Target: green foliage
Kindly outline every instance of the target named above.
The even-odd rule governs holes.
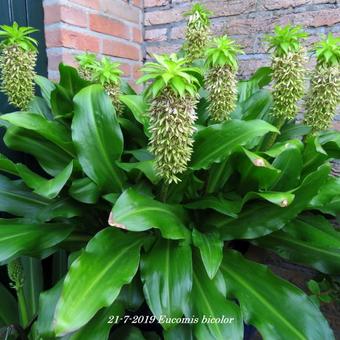
[[[340,37],[334,37],[332,33],[329,33],[327,37],[322,41],[319,42],[315,44],[315,51],[317,58],[318,65],[323,66],[321,65],[328,66],[338,66],[340,62]]]
[[[87,80],[92,81],[93,77],[94,68],[97,64],[98,63],[96,55],[92,53],[87,52],[79,55],[77,55],[75,59],[78,61],[79,65],[78,70],[81,77]]]
[[[18,46],[26,51],[30,50],[32,51],[36,51],[37,41],[33,38],[29,36],[31,34],[38,31],[38,30],[32,27],[20,27],[15,21],[12,26],[4,25],[0,26],[1,31],[0,32],[0,38],[1,42],[0,47],[3,48],[6,46]]]
[[[231,39],[226,36],[221,36],[223,37],[215,38],[209,47],[206,51],[206,63],[207,67],[223,66],[227,65],[233,70],[237,70],[238,66],[237,61],[237,54],[243,53],[237,44]]]
[[[60,64],[60,82],[53,83],[42,77],[36,78],[43,97],[33,98],[28,111],[10,113],[2,116],[0,122],[5,129],[4,142],[7,147],[30,155],[37,161],[26,165],[14,162],[2,154],[0,158],[0,211],[4,214],[0,220],[0,264],[12,266],[14,260],[22,262],[25,277],[15,299],[7,290],[8,280],[0,285],[0,325],[10,332],[12,322],[16,325],[13,338],[22,330],[32,339],[157,338],[155,334],[124,324],[124,320],[135,315],[152,324],[159,322],[165,339],[243,339],[244,323],[254,325],[265,340],[280,339],[334,339],[333,333],[318,307],[308,295],[290,283],[276,276],[265,266],[250,260],[238,250],[238,239],[275,252],[286,260],[314,268],[324,276],[339,275],[340,233],[326,218],[339,215],[339,180],[331,175],[330,160],[340,159],[340,133],[335,131],[309,134],[311,129],[300,123],[293,125],[285,115],[279,125],[273,126],[272,107],[278,103],[270,90],[262,88],[279,79],[276,70],[261,68],[251,78],[238,83],[233,112],[228,112],[228,120],[217,123],[209,119],[209,107],[214,98],[208,95],[202,76],[203,62],[197,67],[188,66],[188,59],[172,56],[156,56],[156,62],[146,63],[140,82],[152,82],[139,96],[126,86],[121,87],[122,112],[119,117],[103,86],[108,81],[117,84],[118,71],[115,65],[104,58],[98,84],[84,80],[74,68]],[[314,295],[336,297],[334,279],[328,294],[320,284],[309,283]],[[228,322],[202,322],[204,318],[227,318]],[[291,51],[274,58],[288,59],[299,51]],[[234,71],[232,64],[212,65]],[[281,77],[281,85],[287,89],[287,79]],[[173,320],[184,319],[184,325]]]
[[[200,69],[196,67],[188,67],[186,58],[179,58],[175,53],[170,55],[153,55],[157,62],[148,62],[140,69],[146,74],[137,81],[137,83],[147,82],[153,79],[153,83],[148,88],[146,94],[154,98],[155,97],[166,88],[170,89],[181,97],[187,94],[194,96],[199,86],[199,80],[197,79],[201,73]]]
[[[308,34],[303,31],[301,26],[295,26],[287,25],[284,27],[276,26],[274,30],[275,34],[273,35],[268,35],[264,38],[269,44],[269,49],[274,51],[275,56],[281,57],[290,53],[298,52],[301,47],[301,40],[306,38]]]

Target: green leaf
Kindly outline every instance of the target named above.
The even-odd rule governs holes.
[[[163,332],[164,338],[166,340],[194,340],[193,333],[191,325],[183,324],[182,324],[177,325],[177,326]]]
[[[232,219],[221,216],[214,220],[209,221],[209,223],[219,228],[222,236],[224,240],[237,239],[248,239],[260,237],[282,228],[288,222],[294,218],[306,208],[311,199],[315,196],[319,189],[327,179],[330,171],[330,166],[326,163],[316,171],[307,176],[299,187],[293,191],[295,198],[293,202],[289,205],[275,206],[260,202],[254,203],[245,210],[240,213],[238,219]]]
[[[53,120],[53,116],[50,109],[43,98],[35,96],[29,103],[27,110],[28,112],[32,112],[40,115],[49,120]]]
[[[41,90],[42,96],[49,107],[50,109],[51,107],[51,103],[50,105],[51,99],[51,93],[55,88],[55,84],[45,77],[38,75],[35,76],[35,81],[38,86],[39,86]]]
[[[239,340],[243,339],[243,321],[239,307],[233,302],[227,300],[225,296],[218,288],[218,278],[211,280],[207,275],[200,261],[195,258],[194,267],[193,279],[192,298],[194,314],[199,317],[199,322],[194,325],[194,333],[197,339],[228,339]],[[216,321],[219,318],[220,322],[203,322],[204,318],[215,318]],[[228,317],[228,321],[220,321]]]
[[[0,281],[0,298],[1,302],[0,307],[0,325],[3,325],[18,324],[18,307],[16,299],[14,297]]]
[[[20,219],[0,219],[0,262],[8,261],[11,259],[21,255],[35,255],[41,251],[55,246],[69,236],[73,228],[71,224],[55,223],[30,223]]]
[[[10,126],[7,130],[4,137],[4,141],[7,147],[33,155],[45,171],[52,176],[56,176],[61,171],[72,161],[72,157],[58,146],[42,137],[35,132],[13,126]]]
[[[12,181],[4,176],[0,175],[0,211],[9,213],[16,216],[21,216],[31,220],[42,221],[47,221],[55,217],[66,217],[70,218],[79,214],[79,209],[69,199],[51,200],[42,197],[32,192],[20,181]]]
[[[327,322],[317,307],[309,298],[306,294],[290,283],[281,279],[274,275],[264,266],[245,259],[239,253],[232,251],[228,251],[224,253],[224,258],[221,268],[231,295],[235,297],[239,302],[243,317],[246,323],[254,325],[259,331],[264,339],[276,340],[283,339],[299,339],[304,340],[335,339]]]
[[[140,329],[131,325],[123,325],[115,330],[112,335],[112,338],[115,339],[134,340],[146,340],[146,339]]]
[[[258,120],[247,121],[233,120],[220,124],[210,125],[210,126],[202,129],[196,134],[195,139],[194,150],[191,162],[191,168],[195,170],[204,169],[208,168],[213,163],[219,163],[225,159],[237,149],[240,145],[244,145],[255,137],[262,136],[268,132],[277,132],[277,129],[264,121]]]
[[[214,278],[218,270],[222,260],[223,256],[223,242],[219,237],[218,233],[200,233],[197,229],[193,229],[192,235],[192,239],[195,246],[199,249],[205,269],[210,279]]]
[[[309,280],[307,283],[308,288],[310,291],[312,293],[317,295],[320,294],[320,288],[318,283],[314,280]]]
[[[54,338],[55,334],[53,328],[54,315],[56,306],[60,296],[63,285],[64,278],[62,279],[50,289],[41,293],[39,299],[39,310],[37,322],[36,329],[39,335],[45,338]]]
[[[109,323],[110,317],[123,316],[124,312],[124,307],[122,303],[116,300],[112,305],[99,311],[88,323],[75,333],[71,335],[70,340],[89,340],[98,339],[103,340],[108,339],[111,327],[114,326],[114,323]]]
[[[311,209],[316,209],[324,213],[333,215],[334,216],[338,216],[340,213],[340,177],[330,177],[326,183],[321,187],[318,193],[312,200],[309,205]]]
[[[69,190],[69,192],[70,196],[79,201],[85,203],[89,204],[93,204],[97,202],[100,196],[100,191],[98,187],[92,180],[87,177],[83,178],[72,180],[72,184]]]
[[[33,319],[36,314],[37,314],[38,310],[39,300],[39,296],[43,289],[43,276],[41,260],[30,257],[21,257],[21,261],[23,266],[24,272],[24,288],[23,286],[28,315],[29,319]]]
[[[160,180],[160,179],[156,174],[154,168],[154,161],[152,160],[148,160],[144,161],[131,163],[125,163],[117,162],[117,165],[122,169],[127,172],[130,172],[134,170],[140,170],[153,184],[157,184]]]
[[[54,178],[48,180],[40,176],[28,169],[25,165],[19,164],[17,165],[17,169],[20,176],[22,178],[26,185],[33,189],[34,189],[34,193],[38,194],[43,197],[51,199],[56,197],[60,192],[70,177],[72,173],[73,169],[73,160],[72,162]]]
[[[40,135],[49,141],[60,147],[63,150],[71,156],[75,154],[70,132],[62,125],[56,121],[50,121],[40,115],[35,113],[23,112],[16,112],[7,114],[1,116],[1,120],[4,120],[15,126],[29,130],[33,131]]]
[[[294,147],[289,147],[284,151],[277,156],[273,162],[272,166],[281,171],[278,176],[272,184],[270,189],[277,191],[283,191],[290,190],[296,187],[299,182],[302,169],[302,156],[300,150]]]
[[[242,119],[244,120],[263,119],[268,112],[271,108],[272,104],[272,98],[271,93],[267,90],[262,89],[256,92],[242,104]]]
[[[112,226],[133,231],[142,231],[154,228],[158,228],[164,238],[175,239],[179,239],[188,238],[190,235],[185,225],[186,218],[184,209],[179,206],[166,204],[155,200],[150,197],[141,194],[131,188],[121,194],[114,206],[111,212],[109,223]]]
[[[143,235],[129,233],[129,235],[111,228],[106,228],[97,234],[88,244],[85,251],[73,262],[65,279],[61,296],[58,302],[55,315],[55,330],[57,337],[76,330],[87,323],[101,308],[110,306],[116,299],[123,285],[129,283],[135,275],[138,268],[140,248],[143,241]]]
[[[121,157],[123,146],[123,137],[110,99],[105,93],[100,85],[91,85],[80,91],[74,98],[75,110],[72,126],[72,136],[77,152],[80,164],[87,176],[108,193],[113,192],[120,191],[123,186],[124,177],[122,171],[113,163]]]
[[[168,329],[174,325],[162,321],[161,317],[175,318],[182,316],[189,301],[192,284],[192,270],[191,247],[185,244],[178,244],[177,242],[160,238],[153,247],[149,253],[142,255],[141,262],[141,277],[143,284],[144,294],[147,302],[152,312],[160,322],[164,329]]]
[[[340,235],[324,217],[315,215],[301,219],[296,219],[292,221],[281,230],[259,239],[253,240],[256,245],[270,249],[282,257],[290,261],[310,266],[326,274],[340,274]]]

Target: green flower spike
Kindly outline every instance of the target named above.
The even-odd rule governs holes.
[[[93,76],[94,68],[98,63],[97,59],[95,54],[86,52],[75,57],[79,64],[78,70],[79,74],[82,78],[86,80],[91,81],[93,80]]]
[[[222,122],[230,119],[230,113],[236,108],[237,94],[237,82],[236,73],[238,68],[237,59],[237,54],[242,52],[233,40],[229,39],[226,35],[222,37],[217,38],[212,42],[211,47],[206,50],[206,66],[208,70],[206,77],[206,85],[209,95],[209,110],[212,120],[218,122]]]
[[[95,64],[94,69],[93,80],[101,84],[104,88],[106,92],[110,97],[115,108],[117,115],[121,114],[122,110],[122,105],[119,98],[121,94],[120,88],[121,82],[120,77],[123,72],[119,68],[120,63],[114,62],[110,59],[106,57],[103,57],[100,63]]]
[[[269,50],[273,50],[272,59],[272,76],[274,81],[273,92],[273,100],[274,102],[272,114],[283,121],[295,118],[297,111],[297,101],[301,99],[304,94],[305,70],[304,66],[306,59],[305,52],[301,45],[301,40],[307,37],[306,33],[302,31],[300,26],[293,27],[289,24],[283,28],[276,26],[274,36],[266,36],[266,40],[270,46]]]
[[[330,33],[326,39],[316,44],[315,49],[317,60],[317,64],[311,78],[310,90],[306,102],[305,123],[311,127],[312,127],[313,131],[321,131],[329,128],[336,112],[336,109],[339,102],[340,94],[340,37],[335,37]]]
[[[24,279],[23,268],[20,259],[16,259],[11,262],[7,265],[8,277],[9,277],[11,281],[11,285],[14,289],[19,290],[23,287]]]
[[[186,43],[185,41],[184,48],[187,58],[190,62],[203,56],[206,47],[208,42],[210,31],[210,24],[209,17],[212,13],[199,4],[194,4],[191,10],[185,13],[184,15],[189,17],[185,35]]]
[[[37,41],[29,36],[32,33],[38,31],[31,27],[19,27],[15,21],[12,26],[2,25],[0,33],[1,44],[0,45],[0,71],[1,91],[7,95],[9,103],[10,103],[23,110],[27,109],[28,104],[34,95],[34,85],[35,69],[37,57]]]
[[[150,119],[150,150],[155,156],[155,166],[157,174],[168,184],[180,181],[177,175],[184,172],[191,157],[193,141],[192,137],[195,130],[194,123],[197,117],[195,110],[198,99],[197,91],[200,85],[197,78],[202,74],[198,68],[185,66],[189,62],[184,58],[179,58],[174,54],[170,55],[153,55],[157,62],[147,62],[141,70],[146,74],[140,78],[137,83],[152,81],[151,85],[146,89],[146,96],[151,97],[152,101],[149,111]]]

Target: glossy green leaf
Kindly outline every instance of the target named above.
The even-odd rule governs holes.
[[[121,97],[120,95],[120,100],[127,106],[132,113],[136,120],[140,123],[146,128],[148,128],[148,118],[147,114],[148,106],[143,96],[139,95],[122,95]]]
[[[60,192],[63,188],[70,177],[72,173],[73,169],[73,160],[71,163],[65,167],[65,169],[60,172],[57,176],[49,180],[42,177],[33,172],[24,165],[20,164],[17,165],[17,169],[20,176],[22,178],[26,185],[33,189],[34,189],[34,193],[38,194],[43,197],[51,199],[56,197]]]
[[[297,339],[306,340],[335,339],[327,322],[318,308],[309,298],[305,293],[290,283],[281,279],[274,275],[264,266],[245,259],[239,253],[232,251],[225,252],[221,269],[229,289],[229,293],[239,301],[243,317],[246,323],[254,325],[259,331],[265,340]]]
[[[190,167],[195,170],[208,168],[213,163],[219,163],[225,159],[241,145],[244,145],[255,137],[263,136],[268,132],[276,132],[277,129],[264,121],[259,120],[247,121],[233,120],[220,124],[210,125],[210,126],[202,129],[196,134],[195,139],[194,149]]]
[[[206,273],[204,268],[201,262],[195,259],[194,266],[192,296],[193,308],[194,314],[199,317],[199,322],[194,325],[194,333],[197,339],[204,339],[208,340],[221,339],[228,339],[239,340],[243,339],[243,321],[239,307],[233,302],[227,300],[224,294],[221,293],[218,288],[217,277],[214,279],[210,279]],[[203,322],[204,318],[219,319],[221,322]],[[221,321],[228,317],[229,321]]]
[[[210,221],[211,224],[220,228],[220,233],[225,240],[246,238],[245,239],[260,237],[282,228],[288,222],[294,218],[306,208],[311,199],[315,196],[319,189],[327,180],[330,170],[330,166],[326,163],[316,171],[307,176],[301,185],[293,193],[295,196],[294,201],[289,205],[278,206],[260,202],[253,204],[239,214],[238,219],[232,219],[220,216],[215,220]]]
[[[340,159],[340,132],[335,130],[329,130],[331,131],[322,132],[318,137],[319,143],[331,158]]]
[[[283,191],[290,190],[296,187],[299,182],[302,169],[302,156],[300,150],[294,147],[290,147],[278,155],[275,159],[272,164],[273,166],[281,171],[278,176],[272,184],[270,189],[277,191]]]
[[[88,244],[85,251],[73,262],[65,279],[61,296],[58,302],[55,315],[55,331],[57,336],[72,332],[78,329],[87,323],[101,308],[110,306],[117,297],[123,285],[129,283],[135,275],[138,268],[140,248],[143,241],[143,236],[139,234],[127,234],[111,228],[106,228],[97,234]]]
[[[36,329],[39,336],[47,338],[54,338],[55,334],[53,328],[54,315],[56,306],[60,296],[63,285],[64,278],[57,283],[50,289],[41,293],[39,299],[39,309],[37,322]]]
[[[73,228],[71,224],[55,223],[30,223],[20,219],[0,219],[0,262],[8,261],[9,260],[20,255],[31,255],[52,247],[64,240],[71,232]]]
[[[281,133],[278,137],[277,140],[278,142],[285,141],[291,139],[298,138],[302,136],[304,136],[310,133],[311,129],[311,128],[303,124],[297,124],[294,122],[287,124],[281,129]]]
[[[50,175],[55,176],[67,166],[72,161],[72,157],[58,146],[48,141],[34,132],[13,126],[7,128],[4,138],[4,141],[7,147],[33,155],[37,160],[43,169]]]
[[[151,310],[156,317],[160,321],[163,328],[168,329],[174,326],[170,323],[162,322],[161,317],[175,318],[182,316],[189,301],[192,284],[192,270],[191,247],[185,244],[179,244],[175,241],[167,240],[160,238],[149,252],[143,255],[141,259],[141,277],[143,284],[144,294],[147,302]]]
[[[270,111],[272,104],[272,96],[268,90],[260,90],[255,92],[252,96],[245,101],[242,106],[242,119],[245,120],[261,119],[265,117],[266,114]]]
[[[45,101],[49,107],[51,107],[50,105],[51,97],[51,93],[55,88],[55,84],[47,78],[36,74],[35,79],[36,84],[40,87],[42,95]]]
[[[223,256],[223,242],[219,237],[218,233],[200,233],[197,229],[193,229],[192,235],[192,239],[195,246],[199,249],[203,264],[208,275],[210,279],[213,279],[217,272],[221,263]]]
[[[35,96],[30,102],[26,111],[34,113],[39,114],[45,118],[49,120],[53,120],[53,116],[49,107],[44,99],[40,97]]]
[[[177,326],[163,332],[164,338],[166,340],[194,340],[194,338],[193,331],[191,325],[183,324],[182,324],[177,325]]]
[[[0,211],[9,213],[16,216],[26,217],[27,219],[39,221],[48,221],[55,217],[65,217],[69,218],[79,215],[79,208],[72,203],[68,198],[55,200],[50,200],[33,193],[20,181],[12,181],[4,176],[0,175]]]
[[[272,250],[282,257],[292,262],[296,262],[310,266],[324,273],[340,275],[340,233],[334,229],[328,221],[323,216],[311,216],[303,219],[296,219],[292,221],[281,230],[259,239],[254,240],[254,243],[261,246]]]
[[[154,168],[154,164],[153,160],[147,160],[145,161],[138,162],[132,163],[127,163],[117,162],[117,165],[122,169],[127,172],[130,172],[134,170],[140,170],[153,184],[157,184],[160,180],[160,179],[156,174]]]
[[[20,258],[23,266],[24,272],[24,284],[23,288],[26,302],[27,306],[28,315],[29,319],[33,319],[36,314],[37,314],[38,310],[39,300],[39,296],[43,289],[43,276],[41,260],[31,257],[27,257],[25,256]]]
[[[16,299],[14,297],[2,283],[0,281],[0,298],[1,302],[0,307],[0,326],[3,325],[18,324],[18,307]]]
[[[50,121],[40,115],[34,113],[24,112],[15,112],[7,114],[1,116],[1,120],[4,120],[15,126],[29,130],[33,131],[40,135],[49,141],[55,144],[60,147],[64,151],[72,156],[75,154],[70,132],[61,124],[56,121]]]
[[[110,99],[105,93],[100,85],[91,85],[80,91],[74,98],[75,110],[72,126],[72,136],[77,152],[80,164],[88,177],[107,192],[120,191],[123,186],[124,177],[122,171],[113,163],[121,157],[123,146],[123,137]]]
[[[112,335],[112,338],[115,339],[134,340],[146,340],[146,339],[140,329],[131,325],[123,325],[115,330]]]
[[[122,317],[124,313],[124,307],[122,303],[116,300],[112,305],[99,311],[89,322],[78,331],[71,335],[70,340],[90,340],[97,339],[103,340],[108,339],[111,327],[115,325],[115,322],[110,322],[111,317]]]
[[[324,213],[333,215],[334,216],[339,216],[340,212],[340,177],[330,177],[326,183],[322,186],[316,196],[312,200],[309,204],[310,208],[319,210]]]
[[[109,225],[132,231],[142,231],[154,228],[158,228],[164,238],[177,239],[181,239],[189,237],[189,232],[186,227],[185,224],[186,219],[184,209],[179,206],[166,204],[155,200],[148,196],[143,195],[131,188],[127,190],[119,197],[112,210],[109,221]]]
[[[72,184],[69,190],[69,192],[70,196],[79,201],[85,203],[89,204],[93,204],[97,202],[100,196],[100,191],[98,187],[92,180],[87,177],[83,178],[72,180]]]

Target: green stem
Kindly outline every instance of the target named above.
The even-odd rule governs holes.
[[[22,325],[25,328],[28,324],[29,323],[28,312],[25,298],[24,294],[23,289],[22,287],[18,288],[17,289],[17,293],[19,308],[19,312],[21,317]]]
[[[271,148],[277,139],[278,133],[274,132],[270,132],[265,138],[262,145],[261,149],[264,151],[265,151]],[[281,117],[276,120],[273,125],[279,130],[281,129],[285,122],[285,118]]]
[[[169,185],[167,183],[163,183],[160,194],[160,195],[161,202],[162,200],[165,204],[167,197]]]

